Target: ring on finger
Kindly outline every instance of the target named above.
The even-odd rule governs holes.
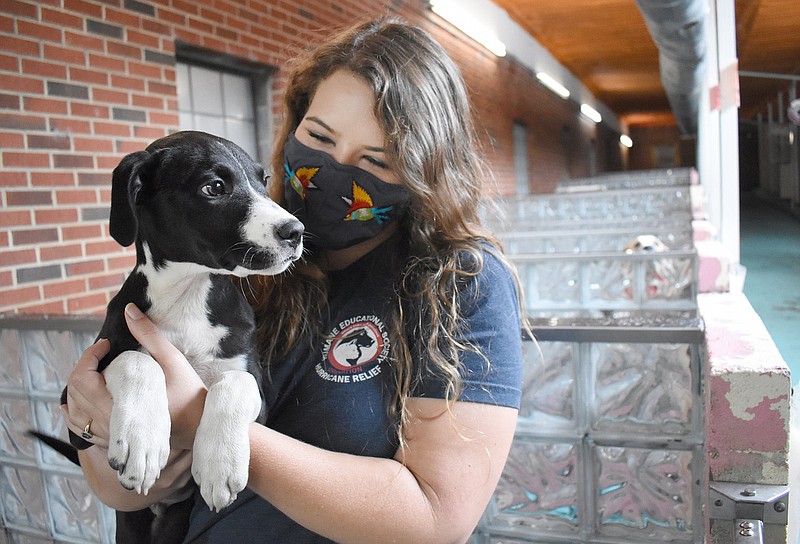
[[[93,423],[93,419],[91,418],[90,417],[82,432],[81,437],[85,440],[90,440],[95,437],[94,436],[91,431],[91,424]]]

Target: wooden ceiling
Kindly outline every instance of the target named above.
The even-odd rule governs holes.
[[[602,102],[629,126],[675,124],[659,77],[658,52],[634,0],[493,0],[580,80]],[[800,76],[800,0],[736,0],[737,51],[740,72],[756,72]],[[757,113],[766,110],[766,102],[775,102],[778,92],[787,90],[792,82],[785,79],[741,77],[740,82],[741,118],[754,118]]]

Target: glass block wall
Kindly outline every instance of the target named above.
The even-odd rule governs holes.
[[[571,542],[584,543],[702,542],[704,526],[700,493],[704,489],[702,407],[700,392],[700,327],[690,324],[664,328],[630,327],[623,331],[583,324],[579,327],[536,328],[540,349],[527,341],[522,406],[517,431],[503,476],[473,542],[477,544]]]
[[[1,542],[33,544],[56,543],[113,543],[114,513],[95,499],[78,468],[62,457],[26,434],[28,430],[33,429],[66,439],[67,433],[58,407],[60,394],[66,377],[82,351],[94,341],[100,322],[92,319],[73,320],[65,318],[46,320],[34,318],[0,319],[0,350],[4,361],[0,367],[0,490]]]

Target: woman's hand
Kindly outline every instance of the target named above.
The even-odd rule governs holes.
[[[125,312],[126,321],[130,331],[143,347],[161,366],[165,375],[172,427],[171,434],[171,448],[192,450],[195,434],[201,418],[207,393],[207,389],[198,375],[185,357],[133,303],[126,305]]]
[[[66,424],[71,431],[80,436],[86,431],[92,434],[91,443],[106,448],[108,447],[109,429],[109,423],[113,401],[102,375],[97,370],[99,362],[109,351],[110,345],[109,340],[101,339],[85,350],[67,380],[67,403],[60,406]]]

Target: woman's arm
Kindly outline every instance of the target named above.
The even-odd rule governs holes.
[[[407,429],[407,445],[392,459],[363,457],[326,451],[300,442],[258,425],[251,425],[251,465],[249,486],[298,523],[337,542],[410,542],[463,543],[469,538],[497,484],[512,441],[517,415],[514,409],[481,404],[457,402],[449,413],[444,400],[419,398],[408,401],[413,418]]]

